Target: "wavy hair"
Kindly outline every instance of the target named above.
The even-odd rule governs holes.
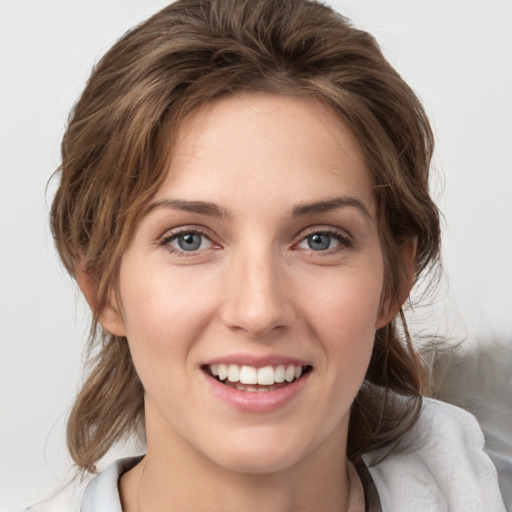
[[[439,213],[430,196],[428,185],[433,142],[432,131],[419,99],[383,56],[374,38],[328,7],[312,0],[178,0],[125,34],[97,64],[70,116],[62,144],[62,161],[57,173],[61,180],[51,208],[51,227],[58,252],[68,272],[76,278],[77,268],[87,273],[94,285],[93,314],[87,374],[70,414],[67,433],[69,450],[77,466],[90,471],[113,444],[133,432],[143,433],[144,392],[133,365],[126,340],[106,332],[98,322],[110,292],[116,289],[121,258],[147,204],[163,182],[172,153],[171,141],[185,115],[218,96],[246,91],[314,98],[329,106],[348,124],[360,143],[373,181],[385,264],[383,300],[397,300],[408,276],[402,254],[403,244],[414,240],[416,277],[438,264],[440,241]],[[415,349],[401,313],[397,319],[378,331],[365,381],[351,409],[347,456],[358,465],[364,452],[396,443],[418,418],[422,394],[428,387],[428,372]],[[398,395],[405,397],[398,405],[391,397]]]

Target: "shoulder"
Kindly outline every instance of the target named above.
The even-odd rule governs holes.
[[[122,474],[140,461],[142,457],[130,457],[115,461],[99,474],[77,478],[67,485],[59,489],[46,499],[27,509],[25,512],[122,512],[118,488],[119,479]]]
[[[384,512],[414,511],[487,512],[505,512],[503,502],[499,491],[496,471],[491,461],[484,451],[484,437],[476,419],[467,411],[440,401],[424,398],[419,420],[400,442],[392,454],[379,462],[385,454],[381,449],[365,455],[364,459],[378,490]]]
[[[84,492],[88,484],[93,479],[93,474],[89,477],[85,478],[77,478],[65,485],[59,488],[53,492],[43,500],[32,506],[26,509],[26,512],[80,512],[81,504]]]

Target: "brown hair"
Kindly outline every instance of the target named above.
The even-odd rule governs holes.
[[[164,179],[172,148],[163,145],[162,134],[172,137],[184,115],[213,98],[240,91],[254,91],[317,98],[339,113],[360,141],[374,184],[386,272],[382,301],[398,299],[408,276],[401,252],[404,242],[415,240],[417,277],[437,260],[440,246],[439,215],[427,189],[433,142],[430,126],[418,98],[384,58],[374,39],[366,32],[353,28],[347,20],[326,6],[310,0],[178,0],[123,36],[97,64],[71,116],[63,139],[59,186],[51,210],[52,232],[63,263],[74,277],[78,268],[87,273],[95,285],[88,375],[76,399],[68,424],[68,447],[77,465],[90,471],[111,446],[129,433],[142,432],[143,390],[132,363],[126,340],[106,332],[97,321],[111,290],[116,289],[119,262],[145,207]],[[347,455],[358,464],[363,453],[398,440],[417,420],[427,373],[405,327],[399,336],[395,320],[377,332],[374,350],[364,384],[352,406]],[[397,394],[406,397],[396,406],[391,399]]]

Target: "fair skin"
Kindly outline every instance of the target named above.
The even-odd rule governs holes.
[[[124,511],[167,511],[280,512],[364,510],[361,484],[345,457],[350,407],[367,371],[376,330],[390,321],[398,306],[381,308],[384,271],[371,180],[356,138],[341,120],[316,100],[251,93],[217,99],[189,116],[181,123],[168,176],[139,225],[120,265],[119,292],[100,316],[106,330],[127,338],[136,368],[145,389],[147,458],[121,478],[120,492]],[[223,384],[222,365],[231,372]],[[287,370],[290,383],[278,375]],[[264,384],[250,383],[255,374]]]

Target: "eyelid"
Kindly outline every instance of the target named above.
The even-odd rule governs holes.
[[[297,236],[298,239],[302,240],[308,236],[319,233],[320,234],[325,234],[337,236],[349,242],[354,243],[354,239],[350,232],[345,229],[340,228],[332,226],[324,225],[316,225],[307,228],[301,231]]]
[[[166,248],[171,253],[182,256],[190,257],[199,254],[211,248],[195,251],[184,251],[170,246],[170,242],[174,240],[181,235],[189,233],[197,234],[203,236],[209,240],[213,246],[220,246],[215,240],[215,235],[209,229],[199,225],[185,225],[167,229],[158,239],[158,246]]]
[[[217,240],[218,237],[209,229],[203,226],[191,224],[193,225],[184,225],[168,229],[158,238],[157,245],[166,248],[168,252],[190,257],[206,251],[211,248],[194,251],[185,251],[169,246],[170,242],[174,240],[182,234],[193,233],[206,237],[214,247],[220,248],[220,244]],[[303,229],[297,234],[291,248],[297,249],[297,245],[302,242],[309,236],[313,234],[323,234],[333,236],[340,242],[337,247],[323,251],[310,251],[318,254],[323,253],[326,255],[352,248],[356,246],[354,238],[346,229],[325,225],[316,225]]]
[[[318,225],[309,227],[302,231],[297,235],[296,240],[293,244],[294,248],[308,237],[314,234],[322,234],[335,237],[340,243],[337,247],[323,251],[315,251],[311,249],[310,252],[320,255],[327,255],[349,249],[355,247],[356,245],[354,238],[347,230],[331,226]]]

